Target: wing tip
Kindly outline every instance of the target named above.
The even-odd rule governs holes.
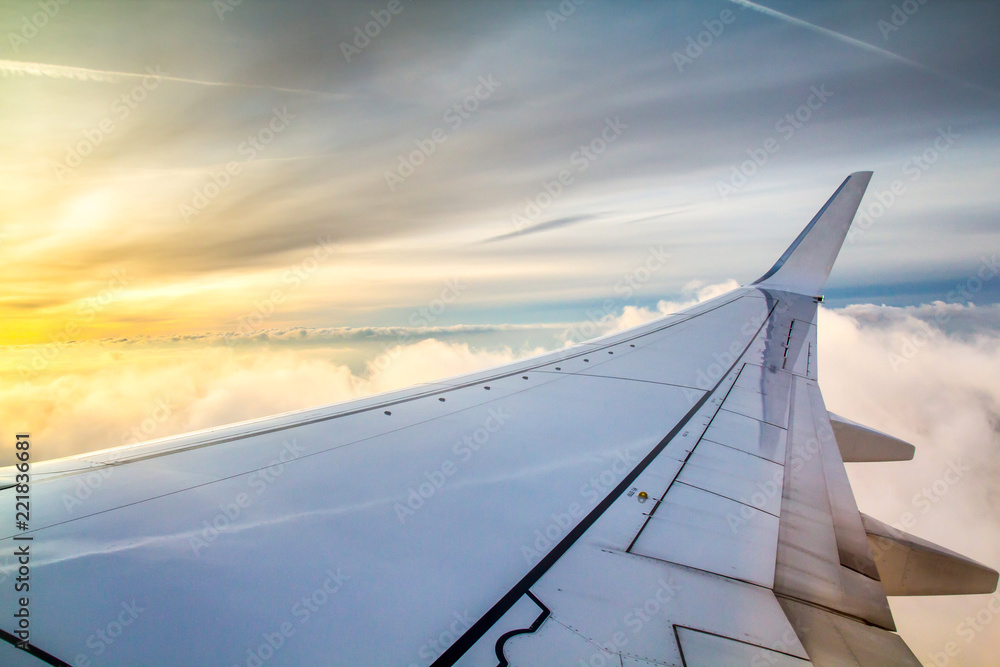
[[[848,176],[767,273],[751,284],[761,287],[814,295],[818,295],[823,289],[865,192],[873,175],[873,171],[857,171]]]
[[[862,170],[851,173],[846,180],[858,179],[859,181],[864,180],[864,185],[866,188],[870,181],[873,176],[874,172],[870,170]]]

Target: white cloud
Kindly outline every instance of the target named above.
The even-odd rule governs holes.
[[[994,326],[998,308],[934,304],[911,308],[860,306],[820,311],[820,378],[828,409],[910,441],[918,448],[914,462],[848,465],[860,509],[888,523],[900,523],[909,512],[914,523],[906,530],[997,568],[1000,563],[1000,335]],[[332,359],[337,351],[356,346],[357,332],[330,331],[309,335],[325,342],[301,347],[274,344],[297,334],[285,331],[237,346],[222,345],[213,337],[202,340],[88,343],[64,347],[57,363],[64,367],[21,383],[9,375],[0,385],[0,421],[10,429],[31,428],[39,450],[52,457],[116,446],[128,439],[154,438],[281,412],[336,402],[503,363],[540,351],[523,345],[526,330],[514,328],[504,332],[506,344],[484,348],[432,338],[402,344],[364,348],[359,364]],[[965,596],[952,598],[895,599],[891,602],[901,634],[926,664],[952,640],[962,651],[949,665],[989,664],[1000,644],[1000,619],[987,626],[968,644],[955,627],[986,607],[987,596]],[[655,309],[630,306],[600,322],[602,333],[635,325],[711,297],[732,287],[732,281],[718,285],[689,284],[687,302],[659,302]],[[964,471],[959,483],[941,487],[945,472],[954,464]]]
[[[720,283],[707,284],[698,280],[691,281],[684,285],[681,293],[687,298],[681,301],[660,300],[655,309],[629,305],[623,307],[621,314],[609,314],[594,324],[596,333],[592,337],[596,337],[637,326],[644,323],[685,309],[704,301],[726,293],[740,286],[736,280],[730,279]],[[567,336],[566,345],[576,342],[572,336]],[[576,331],[584,330],[580,325],[574,325],[571,330]]]
[[[364,363],[365,373],[354,373],[347,364],[331,361],[332,347],[274,348],[265,342],[238,348],[214,345],[194,346],[185,341],[183,345],[160,347],[86,343],[62,348],[59,369],[17,382],[10,374],[0,388],[0,422],[12,429],[26,429],[34,435],[39,459],[56,458],[296,410],[339,402],[504,363],[542,350],[526,349],[516,353],[509,348],[475,349],[466,344],[427,339],[412,343],[390,346]],[[8,451],[0,465],[13,463]]]
[[[523,339],[532,332],[564,329],[571,325],[490,325],[438,327],[300,328],[264,330],[245,333],[213,333],[165,337],[135,337],[63,344],[49,370],[19,377],[10,372],[0,386],[0,423],[32,431],[45,458],[56,458],[371,395],[505,363],[544,351],[524,344]],[[712,285],[695,282],[685,285],[685,302],[660,301],[655,309],[630,306],[597,322],[598,335],[634,326],[735,288],[735,281]],[[486,333],[505,337],[517,346],[472,347],[460,337]],[[8,346],[8,354],[32,358],[31,346]],[[13,463],[6,452],[0,466]],[[342,359],[346,356],[359,361],[350,365]]]
[[[819,380],[829,409],[915,444],[916,455],[912,462],[848,465],[849,472],[860,510],[995,568],[1000,567],[1000,360],[1000,333],[976,320],[990,321],[996,309],[938,303],[914,308],[852,306],[842,310],[821,310],[819,325]],[[948,665],[977,665],[993,663],[1000,640],[1000,619],[985,627],[970,644],[956,626],[983,609],[989,596],[963,596],[951,598],[895,598],[891,603],[901,634],[924,664],[934,664],[933,655],[942,653],[947,642],[956,642],[962,653],[949,659]],[[946,484],[945,474],[953,464],[963,473],[957,484]]]

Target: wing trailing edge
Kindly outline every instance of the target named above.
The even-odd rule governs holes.
[[[850,174],[778,260],[773,267],[753,284],[757,286],[815,296],[819,296],[823,289],[872,176],[870,170]]]

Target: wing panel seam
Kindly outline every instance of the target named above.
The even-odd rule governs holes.
[[[681,420],[677,423],[637,466],[633,468],[613,490],[512,588],[504,595],[452,645],[432,663],[432,667],[442,667],[455,664],[507,611],[533,585],[537,582],[616,500],[666,447],[698,412],[741,361],[773,314],[778,303],[774,302],[756,331],[734,362],[710,391],[703,395]]]

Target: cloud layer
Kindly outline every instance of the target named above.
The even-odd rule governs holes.
[[[292,330],[245,338],[236,346],[217,336],[107,341],[66,346],[49,370],[21,380],[8,370],[0,387],[0,421],[10,428],[30,428],[39,452],[56,457],[345,400],[511,361],[541,351],[537,341],[550,348],[565,344],[580,324],[537,327],[543,336],[528,344],[528,326],[489,331],[489,343],[476,343],[476,331],[405,328],[406,341],[383,335],[367,343],[360,332]],[[999,309],[939,303],[911,308],[860,306],[820,311],[820,380],[829,409],[912,442],[918,450],[914,461],[894,464],[850,464],[849,470],[861,510],[994,567],[1000,563],[1000,390],[1000,336],[995,327]],[[951,641],[958,642],[962,653],[948,664],[975,665],[988,663],[1000,642],[1000,623],[984,626],[970,640],[959,624],[985,607],[989,598],[974,596],[891,601],[901,633],[925,663]],[[654,308],[624,307],[593,322],[595,335],[633,326],[732,288],[732,283],[688,285],[689,302],[661,302]],[[961,470],[960,482],[944,484],[947,470]]]
[[[996,568],[1000,565],[1000,368],[1000,335],[995,327],[996,310],[939,304],[911,309],[862,306],[821,312],[819,350],[821,384],[828,409],[901,438],[917,446],[913,462],[886,464],[849,464],[849,472],[860,509],[880,519]],[[950,665],[990,664],[1000,643],[1000,623],[979,623],[975,632],[965,620],[988,608],[990,595],[942,598],[898,598],[890,601],[901,633],[924,664],[939,664],[947,642],[956,642],[961,653],[948,661]],[[944,311],[952,317],[943,324],[935,321]]]

